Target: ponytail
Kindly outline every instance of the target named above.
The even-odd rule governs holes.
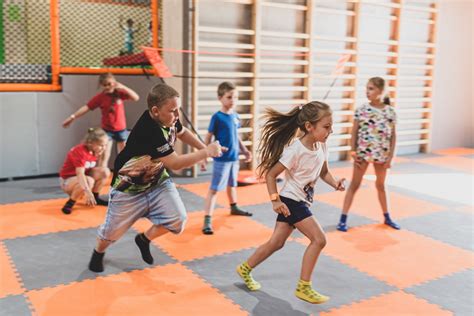
[[[261,131],[261,137],[258,149],[260,163],[257,168],[260,178],[279,161],[284,149],[295,137],[299,128],[306,135],[305,123],[309,122],[313,124],[317,123],[321,118],[332,113],[330,107],[326,104],[318,101],[314,101],[294,108],[286,113],[282,113],[271,108],[267,109],[263,117],[265,121]]]

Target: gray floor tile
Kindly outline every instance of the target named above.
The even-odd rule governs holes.
[[[449,211],[438,212],[424,215],[419,217],[414,217],[402,219],[399,222],[402,227],[412,231],[452,245],[461,248],[472,251],[474,251],[474,237],[472,232],[474,231],[474,214],[449,210]]]
[[[22,295],[16,295],[14,296],[10,296],[0,299],[0,316],[27,316],[32,315],[25,297]]]
[[[289,241],[284,248],[269,258],[253,271],[253,275],[262,285],[262,289],[257,292],[249,292],[235,272],[236,266],[250,255],[255,249],[249,249],[212,258],[212,260],[197,260],[184,263],[203,278],[253,315],[298,315],[313,314],[356,301],[391,291],[392,287],[354,269],[350,268],[327,256],[321,255],[313,276],[313,284],[320,292],[331,296],[331,300],[327,303],[315,306],[300,300],[294,296],[294,289],[299,278],[300,266],[305,247],[298,243]]]
[[[407,292],[412,293],[419,297],[453,312],[457,316],[470,316],[474,315],[474,269],[464,271],[436,280],[404,290]]]
[[[96,229],[83,229],[72,231],[48,234],[8,240],[4,241],[15,266],[22,278],[25,288],[29,290],[69,283],[69,282],[95,278],[96,274],[88,270],[87,266],[95,244]],[[150,267],[142,259],[134,240],[136,234],[135,230],[129,230],[118,242],[109,248],[104,259],[105,271],[99,275],[106,275]],[[155,265],[162,265],[176,261],[156,247],[152,245],[151,250],[155,260]]]

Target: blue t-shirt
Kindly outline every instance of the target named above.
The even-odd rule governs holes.
[[[228,148],[228,151],[223,153],[221,157],[214,158],[214,160],[219,161],[238,161],[239,151],[239,141],[237,129],[240,127],[240,120],[237,113],[233,112],[228,114],[218,111],[212,117],[209,125],[208,132],[213,133],[216,140],[218,140],[221,145]]]

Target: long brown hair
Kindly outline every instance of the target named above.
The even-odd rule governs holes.
[[[385,88],[385,81],[383,78],[379,77],[373,77],[369,79],[368,82],[372,83],[372,84],[383,92],[384,92]],[[383,103],[387,105],[389,105],[391,104],[390,99],[388,95],[385,95],[383,98]]]
[[[284,149],[295,137],[299,128],[305,135],[307,132],[305,125],[306,121],[315,124],[324,117],[332,113],[330,107],[325,103],[317,101],[313,101],[302,106],[294,108],[286,113],[282,113],[271,108],[267,109],[264,115],[265,122],[261,131],[261,138],[258,148],[258,152],[260,163],[257,168],[260,178],[269,170],[278,162]]]

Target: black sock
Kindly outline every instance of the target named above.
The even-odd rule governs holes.
[[[65,204],[62,209],[62,212],[65,214],[70,214],[72,209],[72,208],[76,202],[77,201],[75,201],[70,198]]]
[[[89,266],[89,270],[93,271],[94,272],[102,272],[104,271],[103,262],[103,258],[105,254],[105,251],[104,253],[100,253],[98,252],[94,249],[92,256],[90,260]]]
[[[146,237],[144,233],[140,233],[142,234],[137,234],[135,238],[135,241],[140,250],[143,260],[150,265],[153,264],[154,260],[151,254],[149,243],[150,245],[150,240]]]
[[[108,205],[108,201],[104,200],[103,200],[99,197],[99,193],[97,192],[93,192],[94,197],[97,203],[97,205],[109,206]]]

